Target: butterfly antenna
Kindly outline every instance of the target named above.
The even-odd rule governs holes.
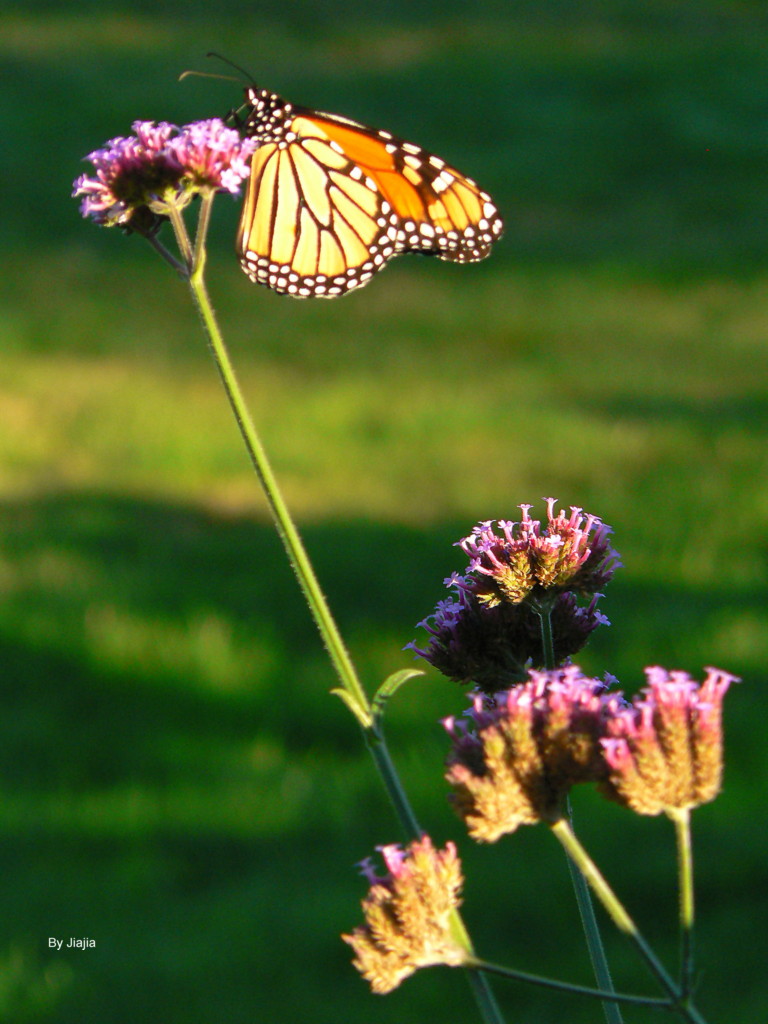
[[[239,82],[240,79],[232,75],[228,75],[217,73],[205,72],[194,69],[188,69],[181,73],[178,80],[180,81],[188,77],[204,77],[219,80],[223,80]]]
[[[237,71],[247,79],[250,85],[256,87],[256,84],[254,76],[237,64],[220,54],[214,51],[209,51],[205,56],[209,58],[212,57],[221,61]]]

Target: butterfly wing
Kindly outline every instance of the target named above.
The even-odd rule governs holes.
[[[291,140],[264,142],[254,154],[238,238],[238,250],[243,268],[250,278],[279,292],[300,296],[336,296],[366,282],[397,250],[399,220],[375,184],[311,118],[297,115],[291,122]]]
[[[371,178],[398,218],[398,252],[413,251],[432,254],[453,262],[471,262],[483,259],[490,253],[491,244],[502,235],[503,226],[497,210],[488,194],[480,190],[476,183],[421,147],[385,132],[366,128],[330,115],[322,115],[324,129],[352,161]]]
[[[420,147],[338,116],[290,106],[273,95],[264,93],[250,120],[245,130],[264,140],[252,156],[252,167],[238,235],[238,251],[243,269],[250,278],[277,291],[299,297],[336,296],[367,282],[394,254],[413,250],[460,262],[483,259],[503,229],[493,201],[475,183]]]

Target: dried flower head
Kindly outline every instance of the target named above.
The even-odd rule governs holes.
[[[112,139],[86,157],[95,168],[95,176],[81,175],[74,183],[73,196],[83,196],[79,212],[99,225],[133,227],[147,220],[147,211],[155,218],[165,216],[171,206],[181,209],[197,193],[206,189],[236,192],[249,171],[247,159],[256,144],[253,140],[241,140],[237,132],[227,128],[218,118],[191,124],[180,129],[166,122],[135,121],[133,125],[134,135]]]
[[[475,581],[475,592],[480,600],[492,606],[504,602],[518,604],[524,601],[550,601],[553,594],[566,590],[583,595],[596,595],[611,578],[619,563],[617,554],[608,543],[610,528],[602,524],[596,516],[582,514],[582,509],[572,506],[568,517],[563,511],[555,513],[555,499],[548,498],[547,503],[547,522],[545,526],[529,517],[530,505],[521,505],[522,518],[519,523],[504,520],[481,522],[458,544],[470,558],[468,572]]]
[[[366,923],[342,938],[351,945],[356,955],[354,965],[370,984],[374,993],[390,992],[418,968],[440,964],[459,966],[468,958],[468,952],[453,936],[450,917],[461,902],[459,896],[463,880],[455,846],[449,842],[443,850],[436,850],[426,835],[403,850],[397,845],[379,847],[387,869],[385,876],[377,877],[370,857],[361,864],[362,871],[372,885],[362,904]]]
[[[601,741],[611,774],[600,787],[606,795],[640,814],[652,815],[695,807],[714,799],[720,790],[722,773],[722,701],[731,682],[737,681],[736,677],[710,667],[701,686],[685,673],[653,667],[646,670],[648,684],[630,705],[618,712],[608,724],[608,736]]]
[[[446,777],[453,789],[452,801],[474,839],[491,843],[521,825],[557,821],[562,815],[563,801],[573,784],[598,780],[607,774],[599,739],[605,734],[605,722],[623,703],[620,693],[607,693],[606,683],[584,676],[575,665],[552,671],[530,673],[530,681],[497,694],[491,701],[477,694],[469,714],[470,725],[450,717],[443,722],[453,741]]]
[[[449,598],[439,602],[433,614],[418,624],[428,632],[429,640],[423,647],[414,642],[406,645],[448,677],[462,684],[474,684],[487,693],[492,693],[526,679],[529,667],[542,668],[545,660],[539,616],[529,604],[504,602],[493,604],[481,600],[475,592],[473,580],[455,574],[444,582],[454,591]],[[597,610],[597,596],[585,607],[580,606],[573,594],[566,592],[555,595],[550,614],[555,661],[561,663],[581,649],[598,624],[608,624],[608,619]]]

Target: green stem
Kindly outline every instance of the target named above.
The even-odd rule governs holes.
[[[403,788],[398,774],[390,756],[383,735],[379,732],[372,729],[364,729],[366,743],[401,824],[410,838],[415,839],[420,839],[423,833]]]
[[[591,963],[599,988],[608,994],[603,1003],[603,1009],[607,1024],[624,1024],[620,1008],[611,995],[615,991],[592,901],[587,881],[573,859],[568,855],[567,860]],[[570,806],[568,811],[569,823],[571,820]]]
[[[541,606],[537,604],[532,605],[538,617],[540,625],[542,644],[543,664],[546,669],[551,669],[555,668],[554,646],[551,619],[551,603],[547,603]]]
[[[196,264],[189,280],[191,291],[205,328],[219,373],[249,455],[268,502],[279,535],[342,685],[349,698],[347,702],[364,728],[369,727],[372,719],[369,703],[318,582],[302,541],[288,510],[249,412],[216,320],[202,275],[204,261],[201,257]]]
[[[566,857],[592,968],[600,990],[610,993],[615,991],[602,939],[596,918],[589,888],[584,877],[572,859]],[[551,619],[552,601],[533,605],[539,620],[542,643],[543,663],[546,669],[555,669],[554,642]],[[603,1004],[603,1010],[607,1024],[624,1024],[621,1010],[616,1001],[606,1000]],[[567,809],[568,818],[571,819],[571,810],[569,805]]]
[[[155,250],[180,276],[186,280],[189,278],[189,268],[173,256],[158,238],[154,232],[150,231],[144,231],[139,228],[134,228],[134,230],[144,238]]]
[[[192,247],[184,220],[181,212],[177,206],[170,204],[168,206],[168,216],[172,225],[184,266],[188,268],[188,273],[191,274],[194,268],[194,260]]]
[[[364,730],[367,745],[400,821],[406,832],[412,839],[420,839],[423,833],[404,791],[379,726]],[[483,1020],[487,1024],[504,1024],[504,1020],[487,979],[479,968],[468,964],[467,977]],[[474,956],[471,940],[458,910],[454,908],[450,918],[450,926],[457,943]]]
[[[505,967],[504,966],[473,958],[467,963],[480,970],[513,980],[520,981],[537,986],[577,995],[609,1001],[660,1008],[670,1008],[670,1002],[665,999],[621,993],[577,985]]]
[[[467,965],[467,977],[482,1018],[485,1024],[505,1024],[505,1022],[487,978],[480,966]]]
[[[676,833],[678,862],[680,941],[680,987],[685,997],[689,996],[692,987],[693,969],[693,930],[695,913],[694,906],[693,871],[693,861],[690,824],[690,812],[688,808],[666,811],[674,824]]]
[[[192,267],[194,274],[202,279],[206,256],[205,244],[207,236],[213,201],[216,194],[215,190],[210,188],[201,194],[201,204],[198,221]]]
[[[567,819],[563,817],[549,826],[585,878],[615,924],[632,941],[651,972],[668,995],[672,1009],[691,1024],[706,1024],[703,1017],[679,990],[640,932],[635,924],[575,835]]]

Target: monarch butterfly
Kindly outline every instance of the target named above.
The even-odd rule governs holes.
[[[492,199],[476,183],[427,151],[388,132],[376,130],[346,118],[295,105],[268,91],[251,87],[244,90],[249,113],[241,128],[244,135],[261,143],[251,157],[251,172],[237,236],[237,251],[243,271],[255,282],[296,297],[336,297],[364,284],[395,255],[413,250],[457,263],[483,260],[504,228]]]

